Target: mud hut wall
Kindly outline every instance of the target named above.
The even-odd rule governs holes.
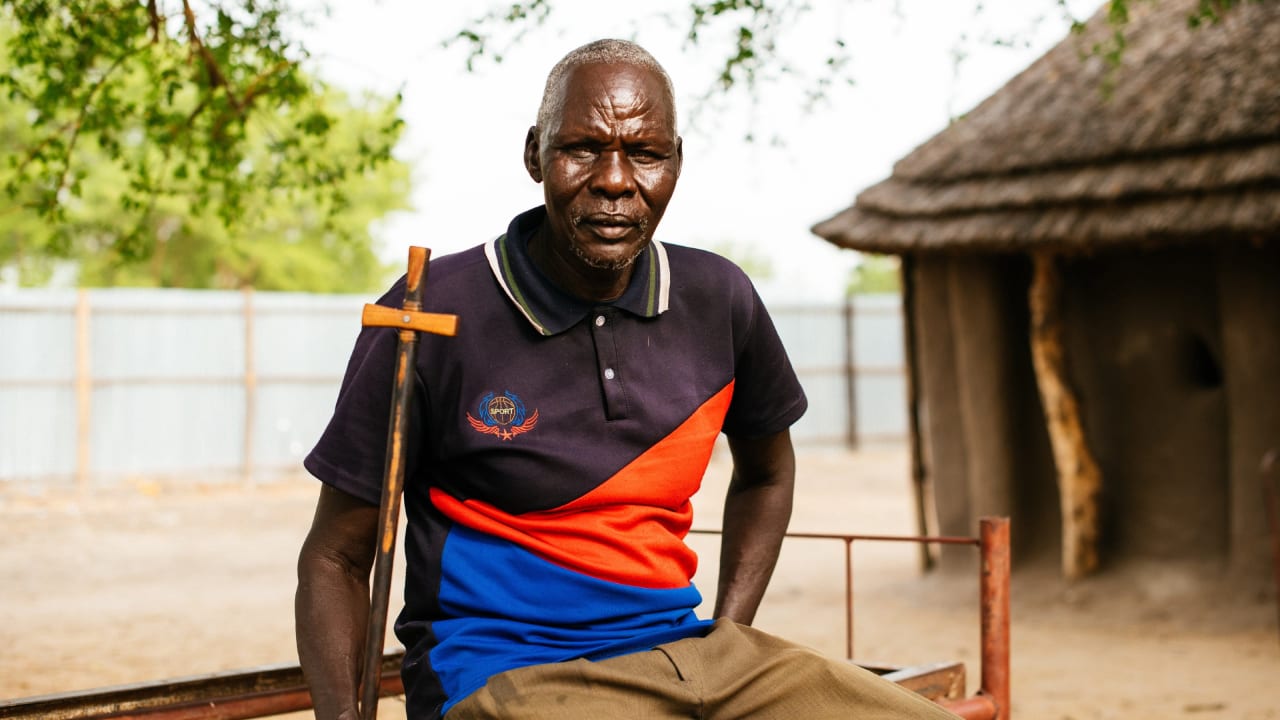
[[[952,324],[959,411],[962,421],[958,429],[962,433],[966,459],[970,516],[975,518],[987,515],[1009,516],[1013,508],[1013,458],[1009,448],[1012,422],[1005,384],[1009,374],[1009,360],[1006,348],[1008,329],[1002,301],[1000,267],[988,257],[971,255],[953,256],[948,264],[949,307]]]
[[[1065,265],[1063,306],[1069,373],[1082,403],[1086,434],[1103,473],[1103,557],[1153,559],[1223,558],[1227,541],[1227,414],[1214,251],[1201,248],[1177,248],[1145,252],[1119,252],[1079,258]]]
[[[1228,247],[1218,254],[1217,273],[1222,328],[1224,376],[1228,401],[1229,457],[1229,548],[1232,569],[1244,577],[1267,579],[1268,560],[1268,528],[1263,508],[1260,469],[1262,458],[1270,450],[1280,451],[1280,238],[1274,238],[1265,246]]]
[[[910,263],[916,287],[912,311],[919,379],[920,440],[927,483],[931,486],[940,533],[972,534],[981,515],[998,514],[1013,516],[1015,556],[1018,563],[1042,554],[1057,555],[1059,523],[1052,461],[1031,365],[1026,304],[1029,262],[1021,255],[959,255],[921,254]],[[962,552],[943,552],[944,565],[961,563]]]
[[[960,430],[963,419],[960,408],[959,383],[952,330],[949,257],[929,253],[917,257],[910,265],[913,276],[914,300],[911,310],[919,387],[917,393],[920,443],[926,481],[932,491],[933,509],[937,518],[937,531],[944,535],[972,533],[965,436]],[[956,562],[967,555],[958,548],[944,547],[942,551],[943,565]]]

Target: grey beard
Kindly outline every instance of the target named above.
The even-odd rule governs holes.
[[[613,271],[621,271],[631,266],[647,246],[649,238],[649,229],[646,221],[641,221],[640,227],[641,235],[646,241],[629,257],[613,261],[605,261],[589,257],[577,243],[570,243],[573,251],[577,257],[590,267],[597,269]],[[574,217],[573,222],[575,233],[580,220]]]

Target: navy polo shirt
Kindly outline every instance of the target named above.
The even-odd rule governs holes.
[[[437,718],[496,673],[533,664],[610,657],[705,633],[710,623],[693,615],[702,598],[691,582],[697,558],[683,542],[692,521],[690,498],[698,488],[719,432],[748,438],[781,432],[802,416],[807,402],[766,310],[742,270],[712,253],[653,242],[638,256],[631,282],[620,299],[606,303],[586,302],[561,291],[537,270],[527,252],[528,241],[546,216],[541,206],[514,218],[505,234],[482,246],[431,261],[422,309],[459,315],[457,337],[420,336],[404,507],[407,514],[405,604],[395,628],[407,651],[403,671],[410,717]],[[331,422],[304,464],[319,480],[376,505],[380,499],[397,331],[370,327],[358,337]],[[405,291],[403,278],[378,302],[399,308]]]

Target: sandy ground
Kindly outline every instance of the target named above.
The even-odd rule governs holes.
[[[291,627],[295,552],[308,527],[316,490],[311,482],[301,479],[266,487],[192,489],[140,484],[83,498],[31,494],[0,487],[0,699],[296,661]],[[1274,600],[1264,583],[1255,588],[1214,589],[1211,572],[1174,565],[1119,573],[1068,586],[1049,568],[1021,568],[1014,579],[1013,658],[1014,717],[1041,720],[1135,718],[1280,719],[1280,645]],[[855,551],[857,658],[897,664],[965,660],[972,691],[978,675],[977,577],[963,573],[922,575],[912,546],[859,543]],[[818,532],[913,533],[904,454],[899,447],[853,452],[805,450],[800,457],[801,484],[791,529]],[[839,541],[790,540],[756,625],[838,656],[844,654],[843,547]],[[718,452],[698,500],[698,527],[716,527],[729,466]],[[706,592],[714,589],[716,542],[713,537],[693,537],[703,561],[697,584]],[[385,716],[403,715],[395,700],[384,702]]]

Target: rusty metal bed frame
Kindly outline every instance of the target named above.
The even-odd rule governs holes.
[[[227,672],[0,701],[0,719],[27,720],[94,720],[136,718],[143,720],[234,720],[263,717],[311,709],[311,700],[299,665],[283,664]],[[853,659],[853,544],[857,542],[903,542],[976,546],[980,553],[979,585],[980,625],[980,684],[975,695],[965,696],[966,674],[962,662],[946,662],[910,667],[862,666],[940,704],[967,720],[1010,720],[1009,629],[1010,544],[1008,518],[983,518],[978,537],[949,537],[788,533],[787,538],[841,541],[845,544],[846,657]],[[404,694],[399,672],[403,649],[383,656],[380,691],[383,697]],[[718,534],[716,530],[693,530],[700,534]]]

